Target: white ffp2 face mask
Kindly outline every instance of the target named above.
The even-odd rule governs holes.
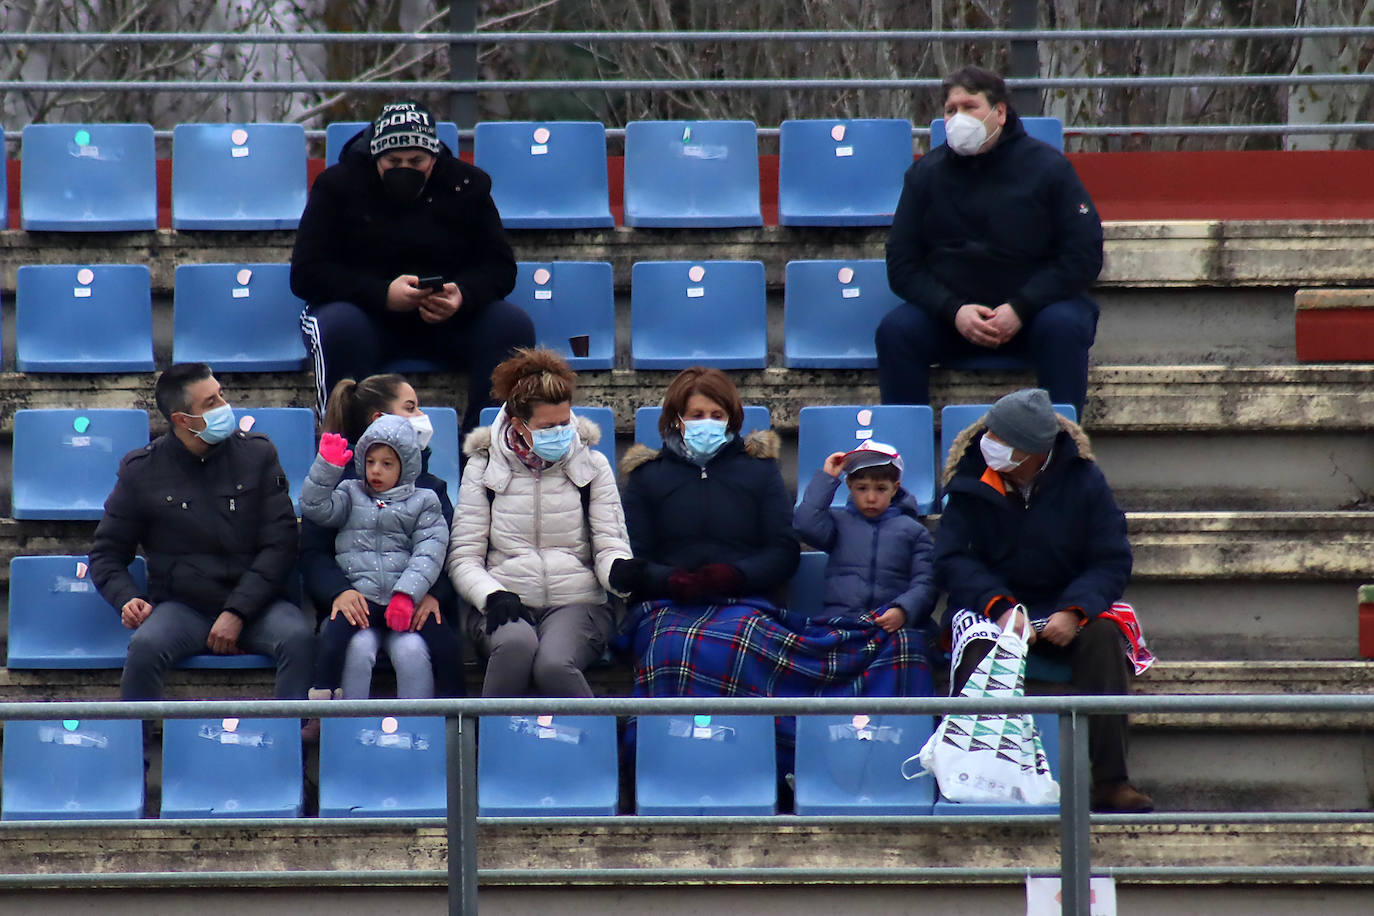
[[[980,449],[988,467],[999,473],[1007,473],[1014,470],[1024,462],[1024,458],[1020,461],[1012,461],[1014,449],[1010,446],[1004,443],[992,440],[985,435],[980,441]]]
[[[977,154],[989,137],[985,119],[981,120],[963,112],[959,112],[945,120],[946,141],[952,151],[963,156],[969,156]],[[993,117],[995,110],[986,117]]]
[[[418,447],[422,450],[429,446],[433,433],[433,426],[429,417],[424,414],[418,414],[406,418],[412,427],[416,435]]]

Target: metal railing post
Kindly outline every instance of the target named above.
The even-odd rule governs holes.
[[[478,76],[478,47],[474,44],[450,43],[449,48],[449,80],[456,82],[464,82],[476,80]],[[460,129],[470,129],[475,126],[477,119],[477,99],[474,91],[454,90],[450,92],[450,116]],[[449,28],[451,33],[471,33],[476,31],[476,0],[452,0],[449,9]]]
[[[1059,723],[1060,770],[1061,781],[1060,824],[1061,862],[1060,868],[1062,909],[1063,916],[1090,916],[1091,851],[1088,744],[1088,722],[1076,712],[1060,714]]]
[[[1033,78],[1038,76],[1038,40],[1032,39],[1012,40],[1010,44],[1010,75],[1015,78]],[[1012,29],[1032,31],[1037,27],[1038,0],[1014,0],[1011,11],[1010,24]],[[1031,88],[1013,88],[1011,94],[1012,105],[1018,113],[1024,116],[1040,116],[1042,109],[1040,90]]]
[[[476,718],[460,715],[446,717],[448,888],[449,916],[474,916],[478,913],[477,890],[478,880],[477,869]]]

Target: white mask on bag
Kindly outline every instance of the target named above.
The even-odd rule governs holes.
[[[980,441],[980,449],[988,467],[999,473],[1007,473],[1014,470],[1024,462],[1024,458],[1020,461],[1013,461],[1012,456],[1014,449],[1007,444],[992,440],[985,435]]]
[[[980,120],[962,111],[946,119],[945,124],[947,145],[957,154],[964,156],[976,155],[989,138],[985,119]],[[994,134],[1001,129],[1000,125],[994,130]],[[987,116],[992,118],[996,109]]]

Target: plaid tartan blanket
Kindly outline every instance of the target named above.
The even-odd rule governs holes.
[[[626,621],[625,641],[634,654],[634,697],[718,696],[928,696],[934,693],[924,634],[907,628],[890,634],[877,627],[871,615],[858,618],[802,618],[787,614],[763,599],[748,599],[733,605],[680,606],[668,601],[647,602],[633,607]]]

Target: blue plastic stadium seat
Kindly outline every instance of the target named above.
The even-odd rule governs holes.
[[[125,453],[148,444],[148,414],[142,409],[33,409],[15,411],[13,443],[13,517],[17,519],[100,520],[105,501],[116,480],[119,464]]]
[[[177,266],[175,273],[173,328],[173,362],[205,362],[220,372],[255,371],[299,371],[308,357],[300,329],[300,316],[305,304],[291,293],[289,286],[289,264],[202,264]]]
[[[935,486],[933,416],[931,409],[924,405],[893,405],[875,406],[854,405],[844,406],[803,407],[799,415],[798,464],[798,503],[813,473],[821,468],[826,457],[833,452],[847,452],[872,439],[894,446],[903,459],[902,486],[916,499],[920,513],[929,513],[935,505]],[[848,488],[842,484],[836,491],[833,505],[842,506],[848,498]]]
[[[894,715],[853,715],[849,716],[801,716],[797,717],[795,782],[795,810],[797,815],[913,815],[930,814],[934,803],[934,779],[927,778],[906,781],[901,772],[902,761],[918,753],[933,731],[933,719],[928,716]]]
[[[951,404],[943,407],[940,414],[941,426],[941,444],[938,468],[941,477],[954,438],[965,429],[983,418],[991,404]],[[1053,404],[1054,411],[1072,421],[1077,422],[1076,410],[1071,404]]]
[[[299,718],[245,719],[170,719],[164,720],[161,817],[195,818],[298,817],[302,814],[303,794],[302,753]]]
[[[16,365],[21,372],[132,372],[154,370],[150,272],[145,265],[28,265],[19,267],[16,276]]]
[[[369,126],[371,122],[334,122],[326,125],[326,148],[325,161],[327,167],[337,163],[342,150],[348,140],[360,131]],[[459,155],[459,139],[458,128],[454,122],[441,121],[436,123],[436,130],[438,137],[448,148],[455,157]]]
[[[663,446],[658,426],[662,410],[658,405],[641,407],[636,410],[635,419],[635,442],[657,450]],[[739,434],[742,438],[756,430],[767,430],[771,428],[771,419],[768,407],[759,405],[743,405],[744,418]]]
[[[300,490],[316,455],[314,410],[308,408],[235,407],[235,417],[240,429],[267,435],[277,449],[278,457],[288,481],[291,498],[298,515],[300,510],[299,501]]]
[[[142,818],[145,800],[142,722],[138,720],[39,720],[6,722],[3,731],[3,792],[0,796],[0,816],[5,820],[66,820],[73,819]]]
[[[809,550],[801,552],[799,565],[789,582],[787,608],[788,613],[800,617],[814,617],[823,614],[825,587],[825,571],[829,555],[822,551]]]
[[[882,317],[903,301],[889,288],[884,260],[819,260],[789,262],[785,269],[784,316],[784,365],[794,368],[877,368],[875,332]]]
[[[593,448],[605,455],[613,470],[616,466],[615,421],[612,408],[603,407],[573,406],[574,414],[584,417],[597,424],[601,431],[601,439]],[[488,407],[481,411],[479,422],[488,427],[497,417],[500,408]]]
[[[1048,117],[1021,117],[1021,122],[1028,135],[1061,151],[1063,150],[1063,124],[1058,118]],[[945,142],[945,124],[943,119],[934,119],[930,125],[929,148],[933,149]]]
[[[319,816],[324,817],[413,817],[442,816],[447,812],[445,723],[443,717],[322,718],[319,760]]]
[[[424,413],[429,416],[434,430],[430,445],[429,472],[446,482],[450,500],[456,504],[460,481],[459,466],[460,443],[458,434],[459,426],[458,414],[455,408],[422,406]]]
[[[22,556],[11,559],[10,573],[8,641],[8,669],[104,669],[123,668],[132,631],[122,625],[119,611],[105,602],[88,573],[86,556]],[[128,569],[141,589],[146,587],[146,566],[143,557],[136,557]]]
[[[506,229],[612,227],[614,223],[610,212],[605,130],[600,122],[553,121],[549,122],[479,122],[474,129],[474,163],[492,177],[492,195]]]
[[[634,263],[632,270],[632,362],[635,369],[683,369],[697,364],[725,369],[764,368],[767,358],[764,267],[760,261],[658,261]]]
[[[508,300],[526,311],[534,322],[537,345],[555,350],[563,355],[574,370],[612,369],[615,358],[615,311],[612,266],[606,262],[565,262],[543,263],[519,262],[516,285]],[[588,356],[573,356],[569,338],[585,335],[588,339]]]
[[[147,124],[29,124],[22,130],[21,225],[27,231],[117,231],[154,230],[157,226],[156,171],[153,128]]]
[[[752,121],[635,121],[626,126],[624,172],[624,219],[626,226],[672,228],[760,227],[762,223],[756,126]]]
[[[172,228],[180,230],[251,230],[296,229],[305,204],[307,183],[304,127],[298,124],[201,124],[176,124],[173,134],[172,191]]]
[[[1059,805],[1000,804],[986,803],[964,803],[952,802],[944,798],[937,790],[932,812],[936,816],[996,816],[1026,814],[1055,814],[1059,812]],[[1040,735],[1051,772],[1055,779],[1059,780],[1059,738],[1058,715],[1037,712],[1033,716],[1037,731]],[[934,781],[933,775],[914,780],[915,782]]]
[[[780,225],[811,226],[858,226],[891,225],[903,183],[904,173],[913,163],[912,125],[908,119],[877,119],[827,120],[786,120],[781,123],[778,200]]]
[[[637,719],[636,806],[640,815],[771,815],[776,813],[777,783],[774,718],[765,716],[680,716],[642,716]]]
[[[607,816],[617,814],[619,787],[616,722],[613,716],[500,716],[481,718],[478,751],[478,812],[480,816],[530,817],[565,816]]]

